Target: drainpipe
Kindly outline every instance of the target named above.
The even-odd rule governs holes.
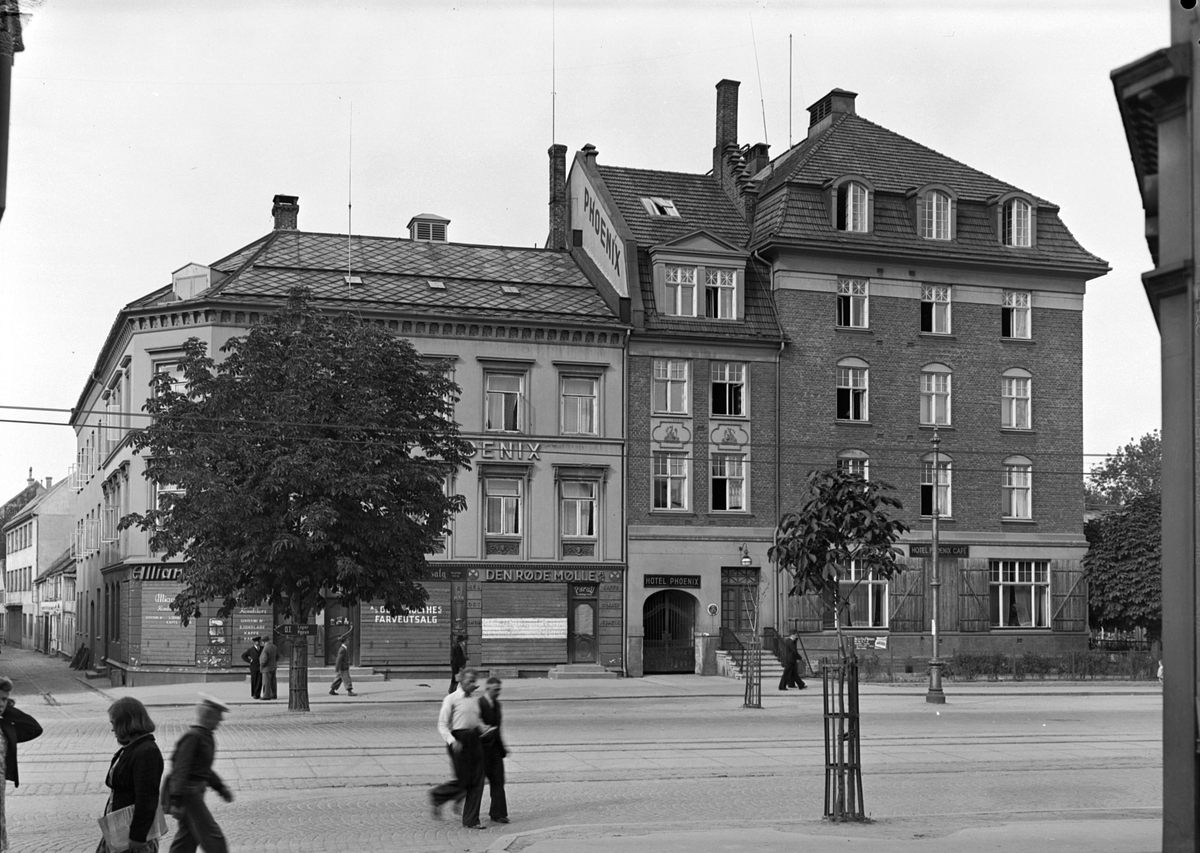
[[[781,414],[781,395],[782,391],[781,374],[781,361],[786,341],[781,335],[780,347],[776,355],[776,373],[775,377],[776,395],[775,423],[776,439],[775,488],[775,520],[776,526],[782,514],[781,487],[783,446],[781,430],[782,419]],[[785,596],[783,592],[777,563],[775,576],[776,598],[775,622],[777,631],[783,630]],[[775,305],[775,268],[764,259],[756,249],[751,255],[770,269],[771,281],[770,293],[773,305]],[[778,318],[777,304],[775,314]]]

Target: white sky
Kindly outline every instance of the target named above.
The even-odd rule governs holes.
[[[47,0],[32,11],[14,70],[7,210],[0,225],[0,406],[73,407],[120,306],[170,281],[170,272],[189,262],[209,263],[270,231],[273,194],[299,195],[301,229],[346,233],[349,138],[353,103],[353,231],[399,236],[412,214],[429,211],[448,217],[454,242],[539,246],[547,233],[547,153],[551,137],[552,8],[549,2],[235,1]],[[714,139],[715,84],[722,78],[740,79],[740,142],[763,140],[763,111],[773,155],[788,147],[789,34],[793,35],[793,137],[799,142],[808,124],[805,108],[835,86],[858,92],[859,115],[1060,205],[1063,219],[1085,248],[1108,260],[1114,271],[1090,285],[1085,304],[1084,450],[1106,453],[1160,424],[1158,335],[1139,278],[1152,265],[1143,236],[1143,214],[1108,73],[1169,43],[1168,0],[1069,0],[995,3],[826,0],[807,2],[558,2],[554,9],[558,140],[572,152],[593,142],[601,163],[682,171],[707,171]],[[0,424],[0,503],[23,487],[26,476],[62,478],[75,455],[69,427]],[[66,414],[0,409],[0,418],[65,422]]]

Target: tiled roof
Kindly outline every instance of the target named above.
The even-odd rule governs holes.
[[[764,197],[789,180],[809,184],[821,184],[847,174],[859,174],[874,184],[877,191],[900,193],[931,183],[943,183],[952,188],[961,200],[981,201],[1019,189],[854,114],[845,113],[836,116],[830,127],[813,139],[802,142],[776,160],[761,178],[760,197]]]
[[[652,246],[682,237],[697,230],[706,230],[735,245],[744,246],[748,238],[748,230],[744,218],[711,175],[693,174],[597,165],[604,183],[640,246]],[[649,196],[663,197],[672,200],[681,217],[650,216],[640,199]]]
[[[867,233],[840,232],[833,227],[823,191],[814,186],[790,185],[777,191],[760,205],[756,213],[755,244],[761,246],[770,242],[801,242],[805,247],[842,251],[905,251],[929,257],[944,256],[947,260],[1012,262],[1036,265],[1062,265],[1095,267],[1098,273],[1107,263],[1088,252],[1076,241],[1053,208],[1040,208],[1037,213],[1037,231],[1035,245],[1029,248],[1015,248],[1001,245],[993,222],[989,220],[986,206],[978,202],[958,202],[955,240],[949,241],[926,240],[919,236],[906,200],[900,195],[879,193],[875,195],[873,230]]]
[[[639,275],[643,305],[645,309],[645,330],[651,332],[669,332],[673,335],[687,335],[692,334],[710,339],[715,335],[727,341],[748,340],[765,340],[778,341],[782,339],[770,290],[770,268],[753,260],[748,262],[746,270],[745,319],[741,322],[720,321],[703,318],[685,318],[658,313],[654,297],[651,261],[647,251],[639,249],[638,258]]]
[[[322,303],[403,311],[437,309],[473,316],[616,322],[614,316],[568,253],[544,250],[411,241],[403,239],[354,236],[350,240],[351,271],[362,283],[348,286],[344,279],[347,267],[347,236],[280,230],[217,262],[213,266],[231,274],[204,295],[277,303],[295,286],[307,286]],[[444,282],[445,290],[430,288],[430,280]],[[505,285],[518,292],[504,293]]]

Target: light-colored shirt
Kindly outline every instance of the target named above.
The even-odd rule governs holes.
[[[452,731],[459,729],[479,729],[480,723],[478,700],[474,694],[467,696],[460,687],[454,692],[449,694],[443,699],[437,723],[438,732],[449,746],[455,742]]]

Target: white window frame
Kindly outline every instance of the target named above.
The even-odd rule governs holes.
[[[748,364],[740,362],[719,362],[713,361],[710,368],[711,383],[710,388],[710,413],[713,417],[724,418],[748,418],[748,393],[747,384]],[[717,412],[717,400],[722,400],[726,412]]]
[[[563,374],[560,378],[560,435],[598,435],[598,419],[599,411],[598,400],[600,383],[598,377],[592,376]],[[586,382],[591,384],[591,394],[582,394],[568,391],[568,383]],[[569,428],[569,420],[574,417],[576,429]],[[590,421],[590,429],[584,428],[584,421]]]
[[[1032,464],[1029,459],[1019,456],[1012,456],[1003,461],[1002,491],[1003,495],[1003,515],[1004,519],[1027,520],[1032,519]]]
[[[889,625],[889,602],[888,581],[874,578],[873,572],[864,571],[860,561],[852,559],[845,579],[839,581],[839,594],[846,618],[842,624],[852,629],[887,629]],[[861,622],[854,616],[854,604],[859,601],[866,601],[866,623]]]
[[[484,432],[518,434],[524,433],[524,406],[526,374],[519,372],[496,370],[486,370],[484,378]],[[509,389],[492,387],[493,380],[517,379],[517,387],[515,391]],[[506,401],[511,395],[514,399],[515,405],[513,412],[514,422],[512,428],[508,428],[506,419],[507,411]],[[495,426],[492,422],[494,399],[501,408],[498,413],[501,417],[501,425]]]
[[[736,292],[737,274],[735,269],[706,268],[704,293],[705,299],[705,317],[709,319],[730,320],[736,319]]]
[[[869,280],[863,279],[838,278],[837,287],[837,302],[836,325],[840,328],[850,328],[865,329],[869,328]]]
[[[1032,247],[1032,209],[1030,204],[1022,199],[1011,199],[1004,204],[1003,211],[1003,241],[1005,246],[1024,248]]]
[[[920,227],[922,237],[926,239],[947,241],[951,239],[950,229],[951,217],[951,200],[948,194],[936,190],[932,190],[927,193],[921,206],[922,213]]]
[[[837,195],[838,217],[841,223],[841,230],[846,232],[865,233],[869,231],[869,190],[865,185],[857,181],[847,181],[838,187]]]
[[[597,481],[583,480],[561,480],[559,484],[560,494],[560,532],[563,540],[576,541],[594,541],[598,538],[597,529],[598,522],[597,505],[599,487]],[[567,494],[572,489],[590,490],[590,494]],[[571,526],[575,527],[572,532],[567,529]],[[583,531],[590,525],[590,532]]]
[[[652,497],[651,506],[653,511],[686,511],[690,508],[689,471],[689,461],[686,453],[671,451],[652,451]],[[660,501],[660,484],[663,489],[664,501]],[[677,492],[678,504],[673,500]]]
[[[1051,603],[1049,562],[1044,560],[991,560],[989,564],[989,577],[990,621],[992,628],[1007,629],[1046,629],[1051,627]],[[1022,621],[1021,604],[1025,604],[1024,625]]]
[[[867,452],[855,449],[849,449],[838,452],[836,459],[836,468],[840,471],[858,475],[865,479],[869,479],[870,467],[870,461]]]
[[[1005,371],[1001,378],[1001,395],[1002,405],[1001,428],[1027,430],[1032,429],[1032,378],[1029,372],[1019,368],[1013,368]]]
[[[664,197],[641,197],[642,203],[649,215],[654,216],[680,218],[681,215],[672,200]]]
[[[837,420],[855,422],[869,422],[869,367],[863,360],[848,358],[837,362],[837,395],[835,415]],[[848,405],[843,407],[842,402],[844,396]],[[841,417],[844,410],[848,417]]]
[[[656,359],[652,363],[652,394],[651,407],[653,412],[659,414],[687,414],[689,410],[689,361],[680,359]],[[679,390],[678,400],[673,400],[673,391]],[[677,404],[678,408],[671,408]]]
[[[745,453],[732,453],[716,452],[711,455],[710,464],[710,512],[747,512],[747,461]],[[718,507],[716,501],[720,494],[724,507]]]
[[[951,426],[952,410],[952,372],[942,364],[932,364],[924,366],[920,375],[920,424],[930,426]]]
[[[523,479],[519,477],[487,475],[484,479],[485,507],[484,530],[488,537],[502,537],[519,538],[523,531],[523,501],[525,488]],[[515,483],[515,495],[499,490],[500,483]],[[494,512],[499,514],[495,517],[499,521],[498,530],[493,525]]]
[[[696,303],[698,284],[698,267],[674,264],[665,264],[664,279],[668,304],[665,313],[672,316],[697,317]]]
[[[952,333],[951,316],[951,287],[946,285],[922,285],[921,325],[920,332],[927,334],[937,334],[948,335]]]
[[[920,516],[931,517],[935,508],[939,518],[952,517],[952,459],[943,453],[938,453],[936,463],[938,470],[936,504],[934,502],[934,476],[935,454],[928,454],[922,459],[921,497]],[[927,504],[930,510],[926,512]]]
[[[1002,323],[1001,336],[1008,339],[1031,339],[1032,329],[1031,293],[1027,291],[1009,291],[1005,290],[1002,297]],[[1006,324],[1008,333],[1004,334]]]

